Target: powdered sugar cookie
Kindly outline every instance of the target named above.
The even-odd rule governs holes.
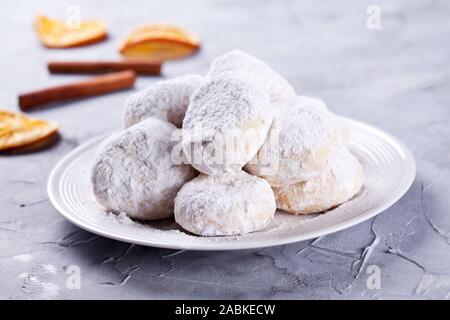
[[[239,235],[259,230],[267,226],[273,217],[276,209],[274,196],[269,184],[264,180],[243,172],[237,174],[218,177],[207,176],[202,174],[182,187],[175,198],[175,221],[186,230],[199,235],[210,236]]]
[[[346,145],[346,139],[337,117],[332,113],[328,111],[322,100],[299,96],[294,99],[278,106],[274,121],[268,137],[256,156],[246,165],[246,170],[251,173],[267,180],[273,186],[282,186],[312,178],[332,163],[339,149]]]
[[[346,148],[342,149],[338,158],[331,168],[325,171],[318,176],[309,180],[296,183],[279,188],[273,188],[276,197],[277,207],[284,211],[295,214],[303,214],[320,212],[329,209],[345,202],[353,197],[361,189],[363,182],[363,175],[361,165],[355,156],[353,156]]]
[[[124,119],[125,127],[129,127],[149,117],[153,117],[170,122],[180,128],[192,93],[199,87],[203,80],[202,76],[196,75],[188,75],[177,78],[168,80],[160,81],[152,85],[148,88],[132,95],[126,100],[125,105]]]
[[[171,159],[171,150],[176,142],[171,140],[172,133],[176,129],[174,125],[154,118],[149,118],[111,137],[102,143],[99,153],[93,165],[91,178],[94,193],[98,202],[108,210],[115,212],[125,212],[129,217],[146,220],[151,220],[167,218],[173,215],[173,201],[178,191],[183,184],[196,176],[195,170],[190,165],[175,165]]]
[[[236,49],[218,57],[212,62],[208,76],[213,77],[227,71],[237,71],[247,73],[251,77],[260,82],[269,94],[272,102],[275,102],[281,100],[289,99],[295,96],[292,86],[282,77],[264,62],[240,50]]]
[[[237,72],[225,72],[207,81],[192,95],[190,104],[183,122],[182,139],[182,147],[188,161],[200,172],[214,176],[241,171],[242,167],[254,156],[264,141],[273,119],[273,108],[269,100],[268,94],[245,74]]]

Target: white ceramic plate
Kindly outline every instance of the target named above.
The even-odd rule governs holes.
[[[350,140],[350,149],[362,163],[365,178],[363,189],[350,201],[324,214],[301,216],[294,216],[278,211],[271,225],[261,231],[238,237],[201,237],[183,232],[172,219],[142,224],[106,212],[95,201],[90,182],[90,170],[96,148],[105,135],[93,139],[78,147],[61,160],[51,172],[48,182],[48,193],[51,201],[58,211],[73,223],[84,229],[109,238],[142,245],[165,248],[199,250],[233,250],[266,247],[291,243],[315,238],[351,227],[378,214],[392,205],[410,188],[415,176],[415,162],[410,152],[402,143],[392,136],[364,123],[346,118],[341,118],[348,125]]]

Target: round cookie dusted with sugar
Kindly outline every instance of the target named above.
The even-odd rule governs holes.
[[[273,186],[277,187],[309,179],[317,175],[332,163],[340,148],[344,147],[347,143],[344,131],[337,117],[327,109],[326,105],[321,100],[298,95],[296,98],[283,104],[279,104],[272,127],[265,142],[259,150],[257,155],[246,165],[246,170],[251,173],[267,180]]]
[[[273,107],[265,90],[245,74],[237,72],[225,72],[207,81],[194,92],[183,122],[182,137],[182,147],[187,159],[192,166],[202,173],[214,176],[239,172],[242,168],[256,153],[265,140],[273,119]]]
[[[264,180],[241,171],[237,174],[218,177],[207,176],[202,174],[182,187],[175,198],[175,220],[182,228],[197,235],[208,236],[221,236],[240,235],[263,229],[273,218],[276,208],[274,196],[269,184]]]
[[[363,185],[363,174],[361,165],[355,156],[350,153],[347,148],[343,148],[340,153],[336,161],[331,168],[325,171],[318,176],[309,180],[296,183],[279,188],[273,188],[275,195],[278,209],[295,214],[304,214],[321,212],[334,207],[347,201],[356,195]]]
[[[293,88],[288,82],[264,62],[240,50],[236,49],[216,58],[212,63],[207,77],[212,77],[216,76],[224,72],[235,71],[247,73],[251,77],[262,84],[270,96],[272,102],[293,98],[295,95]]]
[[[198,75],[188,75],[168,80],[157,82],[146,89],[132,95],[125,101],[125,110],[123,115],[125,127],[129,127],[149,117],[155,117],[170,122],[180,129],[188,105],[192,94],[200,85],[203,81],[202,77]]]
[[[92,167],[91,178],[94,194],[98,202],[111,212],[125,212],[129,217],[144,220],[151,220],[168,218],[173,215],[174,198],[183,184],[196,176],[196,172],[191,166],[184,164],[176,165],[171,158],[171,152],[176,142],[171,139],[173,131],[178,129],[173,125],[155,118],[149,118],[129,128],[110,137],[101,144],[99,152]]]

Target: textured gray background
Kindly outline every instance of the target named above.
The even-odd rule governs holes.
[[[334,111],[375,125],[396,135],[410,147],[417,161],[417,178],[412,188],[398,203],[375,218],[350,229],[312,241],[266,249],[229,252],[181,252],[135,246],[99,237],[79,229],[60,216],[47,199],[45,184],[52,167],[68,152],[88,139],[120,125],[122,104],[131,91],[126,91],[37,111],[33,115],[60,123],[63,140],[54,147],[36,154],[0,157],[0,297],[5,299],[30,298],[278,298],[450,298],[450,154],[450,66],[450,6],[448,1],[332,1],[116,1],[2,1],[0,13],[0,69],[0,107],[16,110],[18,92],[71,81],[83,76],[49,76],[44,65],[50,59],[117,58],[116,48],[127,31],[142,22],[159,20],[184,25],[200,36],[204,47],[197,56],[165,65],[164,76],[171,77],[191,73],[205,73],[212,58],[224,52],[237,47],[264,59],[289,80],[299,93],[322,97]],[[40,46],[31,25],[35,12],[64,17],[68,4],[80,5],[83,15],[103,17],[109,24],[110,40],[97,45],[72,50],[48,50]],[[63,269],[71,264],[81,267],[82,285],[81,290],[69,290],[66,286],[67,275]],[[368,30],[366,9],[369,4],[378,4],[382,10],[381,30]],[[381,290],[371,290],[366,285],[369,265],[378,265],[381,271]],[[157,78],[139,78],[136,89],[144,88]]]

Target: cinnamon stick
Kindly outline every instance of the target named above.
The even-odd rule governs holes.
[[[161,63],[159,62],[142,60],[122,60],[118,61],[52,61],[48,63],[48,70],[52,73],[89,73],[104,72],[128,70],[132,70],[139,74],[152,75],[159,75],[161,72]]]
[[[130,70],[123,71],[94,77],[84,81],[58,86],[48,88],[40,90],[19,95],[19,106],[22,111],[26,111],[32,108],[48,103],[56,102],[65,100],[85,97],[99,95],[127,88],[133,86],[136,78],[135,72]]]

